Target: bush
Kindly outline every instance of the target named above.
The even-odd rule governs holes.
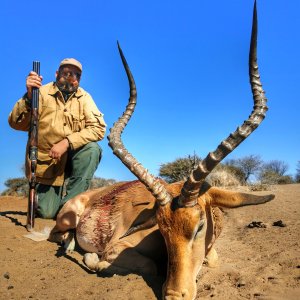
[[[166,163],[161,165],[159,171],[159,176],[163,178],[166,182],[170,183],[177,182],[182,180],[186,180],[191,173],[199,164],[201,160],[195,153],[193,156],[189,155],[187,157],[183,158],[178,158],[174,161],[169,163]]]
[[[28,194],[29,188],[29,184],[27,178],[23,177],[19,178],[13,178],[6,180],[4,184],[8,187],[8,188],[1,193],[2,197],[3,195],[8,196],[27,196]]]
[[[289,184],[294,183],[294,181],[292,177],[288,175],[283,175],[285,176],[281,176],[278,180],[278,184]]]
[[[95,189],[106,186],[112,185],[117,182],[115,181],[117,180],[111,179],[106,179],[98,177],[95,177],[91,180],[90,189]]]
[[[186,180],[193,170],[198,166],[202,159],[195,154],[193,156],[189,155],[184,158],[178,158],[172,162],[168,163],[162,164],[159,170],[159,176],[163,178],[166,182],[171,183]],[[208,183],[213,186],[232,187],[241,185],[244,175],[239,168],[232,165],[219,164],[209,175],[207,178]]]
[[[263,164],[261,170],[262,168],[262,172],[267,172],[265,171],[273,172],[281,176],[284,176],[288,169],[288,164],[283,161],[279,160],[272,160],[268,162]]]
[[[295,181],[298,183],[300,183],[300,161],[298,161],[297,166],[296,172],[297,170],[297,172],[295,176]]]
[[[235,169],[240,180],[243,184],[246,184],[249,179],[251,175],[256,175],[259,171],[261,167],[262,163],[260,156],[256,155],[251,155],[236,159],[231,159],[226,161],[225,163],[228,167],[235,168]]]
[[[8,188],[1,193],[2,196],[23,196],[28,197],[29,187],[28,179],[24,177],[20,177],[22,178],[13,178],[6,180],[5,184]],[[94,189],[105,186],[111,185],[117,182],[113,179],[107,179],[95,177],[91,181],[90,189]],[[63,196],[65,193],[65,187],[64,185]]]
[[[249,184],[248,187],[250,191],[267,191],[271,190],[270,185],[266,184],[258,183],[254,183],[256,184]]]
[[[276,172],[272,171],[265,171],[260,174],[260,180],[262,184],[272,185],[277,184],[289,184],[294,182],[291,176],[287,175],[281,175]]]
[[[208,183],[213,186],[224,187],[235,187],[241,185],[239,180],[232,174],[225,169],[224,170],[220,170],[214,171],[208,175],[207,180]]]
[[[238,175],[238,171],[235,167],[222,164],[220,164],[208,175],[207,180],[208,183],[213,186],[224,187],[233,187],[240,186],[241,184],[241,180],[239,176]]]

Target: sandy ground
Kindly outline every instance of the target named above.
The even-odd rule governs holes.
[[[260,299],[264,300],[271,299],[296,300],[300,299],[300,252],[299,248],[300,238],[300,184],[273,186],[272,191],[277,197],[271,202],[258,206],[251,206],[225,211],[225,229],[215,245],[220,257],[219,267],[212,269],[204,266],[198,277],[198,292],[197,299]],[[27,200],[23,198],[0,197],[0,254],[1,258],[0,273],[0,299],[55,299],[59,300],[68,299],[120,299],[129,300],[152,299],[161,299],[161,287],[164,279],[160,277],[144,277],[134,274],[124,276],[116,275],[108,277],[90,272],[84,265],[82,261],[82,254],[80,249],[66,256],[59,245],[46,241],[37,243],[22,236],[27,233],[25,228]],[[50,220],[36,219],[36,230],[42,229],[46,226],[51,226],[55,223]],[[252,221],[263,222],[267,227],[247,228]],[[284,223],[286,227],[274,226],[273,223],[280,220]]]

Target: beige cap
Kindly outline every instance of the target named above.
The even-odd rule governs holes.
[[[71,65],[75,66],[80,69],[81,73],[82,71],[82,64],[77,60],[73,58],[66,58],[62,60],[59,66],[60,67],[64,65]]]

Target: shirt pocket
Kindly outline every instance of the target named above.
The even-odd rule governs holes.
[[[103,114],[99,113],[101,114],[97,114],[93,113],[93,115],[99,125],[103,127],[106,127],[106,124],[103,117]]]
[[[67,155],[65,154],[62,156],[60,160],[56,160],[51,158],[48,153],[38,151],[38,155],[37,162],[36,175],[37,177],[41,177],[47,179],[51,179],[63,174],[65,166],[66,160]]]
[[[70,114],[70,126],[72,131],[74,132],[78,132],[85,128],[85,117],[84,115],[80,115],[72,112]]]

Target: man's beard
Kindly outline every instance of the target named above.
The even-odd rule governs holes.
[[[78,85],[74,86],[73,82],[69,82],[66,78],[62,77],[61,78],[58,74],[56,81],[56,84],[59,90],[63,93],[69,94],[72,93],[76,92],[78,88]]]

